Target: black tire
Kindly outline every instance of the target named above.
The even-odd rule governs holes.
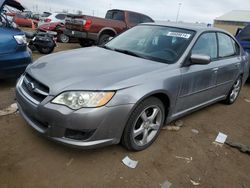
[[[240,93],[242,86],[242,77],[240,76],[235,82],[231,89],[230,90],[230,91],[227,96],[227,97],[223,102],[228,105],[230,105],[234,103],[237,99]],[[238,90],[237,94],[233,97],[232,96],[233,92],[237,91],[235,90]],[[238,89],[236,89],[237,87],[238,84]]]
[[[38,52],[40,52],[42,54],[49,54],[53,52],[54,48],[55,47],[47,47],[45,48],[41,47],[37,47]]]
[[[93,45],[94,43],[94,41],[87,39],[79,39],[79,44],[80,42],[81,47],[89,47]]]
[[[103,34],[99,37],[98,44],[99,45],[103,45],[108,42],[110,37],[112,37],[112,36],[107,34]]]
[[[66,43],[68,43],[70,39],[70,37],[62,33],[58,35],[58,38],[59,42]]]
[[[129,150],[136,151],[140,151],[145,149],[151,145],[156,139],[157,138],[164,123],[165,117],[165,109],[163,104],[160,99],[153,97],[151,97],[141,102],[134,110],[131,114],[129,118],[123,133],[121,142],[123,146],[127,148]],[[153,136],[151,136],[150,140],[146,142],[143,146],[137,143],[142,141],[136,141],[136,139],[139,135],[139,137],[144,137],[144,131],[137,136],[134,135],[136,130],[137,131],[142,129],[144,130],[150,128],[145,128],[145,125],[143,120],[141,119],[142,123],[137,124],[142,116],[143,112],[147,112],[148,109],[149,111],[151,107],[152,109],[155,107],[160,111],[156,112],[162,115],[158,117],[158,115],[155,117],[159,119],[158,123],[156,122],[154,123],[159,125],[158,126],[157,130],[153,129],[152,128],[151,132],[147,130],[148,132],[147,137],[150,137],[151,133],[153,133]],[[139,128],[135,130],[135,129],[138,124],[140,128]],[[149,116],[153,115],[152,111],[152,114],[149,114]]]

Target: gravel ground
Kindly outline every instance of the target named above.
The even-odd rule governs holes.
[[[250,128],[249,124],[250,116],[250,103],[246,102],[245,99],[250,99],[250,83],[247,83],[243,88],[240,96],[234,105],[228,106],[219,103],[211,106],[182,118],[184,125],[179,131],[174,131],[162,130],[160,135],[154,144],[146,150],[141,152],[129,152],[119,145],[93,150],[77,150],[66,147],[48,140],[40,136],[26,124],[19,114],[14,114],[0,117],[0,187],[85,187],[89,188],[110,187],[160,187],[160,184],[167,180],[172,183],[171,188],[183,188],[194,187],[190,180],[200,183],[199,187],[212,188],[246,188],[250,187],[250,160],[249,156],[225,145],[221,147],[214,144],[213,143],[219,131],[228,135],[231,140],[250,146]],[[14,102],[14,92],[15,80],[0,80],[0,110]],[[126,156],[139,161],[138,166],[134,169],[130,169],[120,162]],[[69,49],[78,48],[79,44],[59,44],[57,51]],[[34,59],[37,59],[41,55],[35,52]],[[192,159],[189,162],[176,156]],[[199,134],[192,132],[192,129],[197,129]]]

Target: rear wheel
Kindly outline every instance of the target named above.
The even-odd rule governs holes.
[[[127,149],[137,151],[143,150],[150,146],[155,140],[158,136],[163,125],[165,117],[165,112],[163,103],[157,98],[153,97],[152,97],[145,100],[137,106],[131,115],[124,130],[124,132],[122,138],[122,143]]]
[[[54,48],[55,47],[37,47],[37,50],[42,54],[49,54],[53,52]]]
[[[89,47],[93,45],[94,43],[94,41],[87,39],[79,39],[79,44],[80,42],[81,47]]]
[[[98,44],[98,45],[102,45],[108,42],[110,37],[112,37],[112,36],[107,34],[103,34],[99,37]]]
[[[69,36],[68,36],[64,34],[59,34],[58,38],[60,42],[64,43],[68,43],[70,39]]]
[[[242,85],[242,79],[243,78],[239,77],[234,84],[231,89],[228,95],[227,96],[226,101],[225,99],[224,103],[229,105],[234,103],[238,97],[239,96]]]

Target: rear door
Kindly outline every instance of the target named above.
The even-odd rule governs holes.
[[[182,79],[182,84],[176,106],[176,111],[177,115],[196,108],[210,102],[211,101],[215,100],[214,92],[216,85],[216,78],[217,72],[216,65],[214,62],[217,58],[217,52],[218,54],[217,45],[217,40],[215,32],[208,32],[202,34],[198,39],[191,52],[191,54],[206,55],[211,57],[211,63],[204,65],[191,65],[187,67],[181,67]]]
[[[217,85],[216,91],[216,95],[218,96],[222,96],[227,94],[235,81],[239,75],[241,66],[241,64],[240,49],[238,45],[232,37],[224,33],[219,32],[217,33],[218,41],[218,49],[219,55],[218,59],[215,63],[217,67],[217,74],[216,87]]]

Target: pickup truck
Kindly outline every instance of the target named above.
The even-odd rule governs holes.
[[[70,37],[78,38],[81,46],[83,47],[90,46],[94,44],[100,45],[108,41],[110,37],[113,37],[136,25],[140,23],[150,22],[154,22],[154,20],[148,16],[138,13],[130,11],[114,9],[107,11],[105,18],[101,18],[92,16],[82,15],[77,15],[69,14],[66,19],[65,26],[64,34],[68,35]]]

